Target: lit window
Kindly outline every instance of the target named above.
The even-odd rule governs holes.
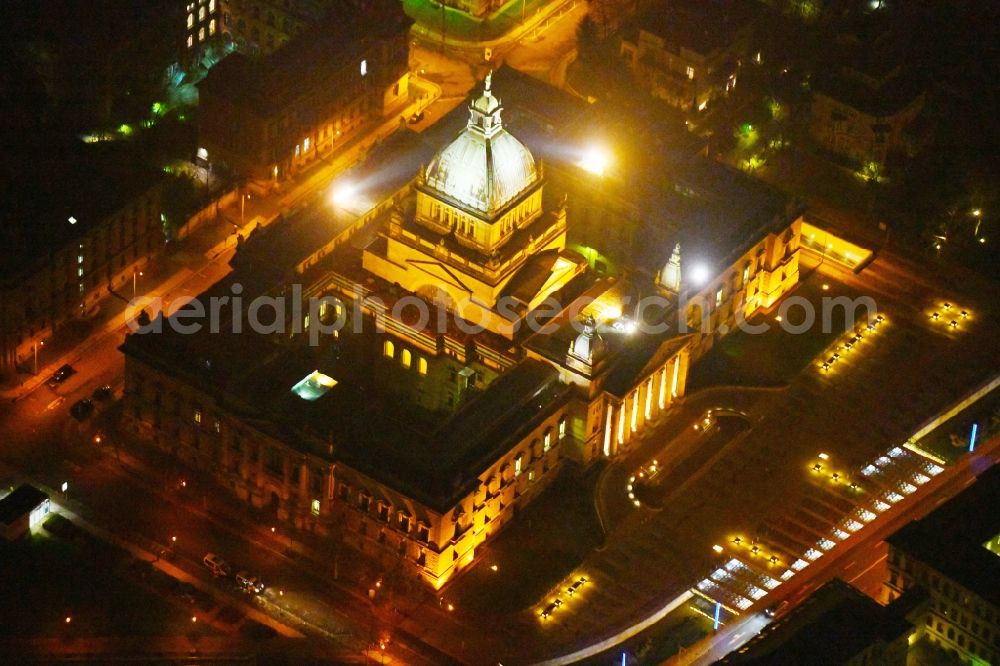
[[[198,424],[202,424],[202,413],[200,409],[195,409],[194,412],[194,422]]]
[[[542,452],[547,451],[552,448],[552,428],[545,431],[545,437],[542,438]]]
[[[564,417],[560,419],[558,426],[558,437],[560,440],[564,438],[566,434],[566,429],[567,427],[566,418]]]
[[[83,255],[78,255],[78,264],[82,264],[84,260],[84,259]]]
[[[383,353],[384,357],[389,358],[394,358],[395,352],[395,347],[393,342],[389,340],[385,340],[383,347]]]
[[[688,78],[689,79],[693,79],[695,75],[695,71],[693,67],[687,65],[686,70],[686,74]]]
[[[199,8],[199,13],[198,17],[200,21],[204,20],[206,16],[206,11],[204,6],[203,6]]]
[[[205,37],[205,28],[203,27],[199,29],[198,37],[198,41],[200,42],[204,41]]]
[[[215,11],[215,0],[210,0],[209,5],[208,4],[210,13]]]
[[[78,277],[82,277],[83,275],[83,268],[81,267],[82,268],[78,268]]]
[[[715,301],[716,306],[720,306],[723,301],[723,288],[720,287],[717,291]]]
[[[304,152],[308,152],[310,148],[310,139],[311,138],[307,137],[303,140],[303,150]]]
[[[411,368],[411,363],[412,357],[411,352],[407,349],[403,349],[401,356],[401,363],[404,368]]]
[[[362,77],[366,76],[368,72],[367,61],[368,60],[362,60],[360,64],[360,73]]]
[[[311,503],[311,510],[312,514],[318,516],[320,513],[320,500],[314,498]]]
[[[418,371],[420,375],[426,375],[428,371],[428,364],[427,360],[423,357],[418,357]]]
[[[748,282],[750,273],[750,265],[749,263],[745,265],[743,272],[743,282],[744,284]]]
[[[296,144],[295,149],[295,155],[296,157],[300,156],[301,152],[301,146],[298,144]]]
[[[187,27],[188,29],[193,28],[194,22],[194,15],[192,14],[188,14],[187,19]]]
[[[217,417],[214,421],[213,428],[215,433],[220,433],[221,431],[221,422]]]
[[[514,461],[514,472],[515,476],[521,475],[522,469],[522,456],[518,455]]]
[[[529,482],[533,482],[535,478],[535,474],[534,470],[529,470],[528,476]]]
[[[212,19],[209,24],[209,35],[214,35],[216,31],[216,20]]]

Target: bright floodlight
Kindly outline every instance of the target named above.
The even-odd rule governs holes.
[[[332,203],[338,206],[344,207],[349,205],[356,199],[357,189],[352,183],[340,183],[333,188],[331,196]]]
[[[690,276],[693,282],[697,285],[705,284],[710,279],[710,272],[708,267],[703,264],[697,264],[691,268]]]
[[[607,169],[610,159],[608,153],[600,147],[596,146],[591,146],[587,148],[578,164],[583,169],[598,176],[602,176]]]

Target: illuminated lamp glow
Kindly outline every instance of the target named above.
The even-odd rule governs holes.
[[[689,276],[696,285],[701,285],[706,283],[710,279],[711,275],[709,268],[703,264],[695,264],[690,271]]]
[[[356,186],[350,183],[341,183],[332,190],[331,197],[331,202],[336,205],[341,206],[346,206],[352,203],[355,199],[357,192]]]
[[[968,451],[971,452],[974,450],[976,442],[978,427],[978,423],[973,423],[969,441]]]
[[[73,216],[68,217],[68,221],[71,225],[75,225],[76,224],[78,220]]]
[[[597,176],[603,176],[609,165],[610,159],[606,151],[598,146],[590,146],[584,152],[578,164],[579,167]]]

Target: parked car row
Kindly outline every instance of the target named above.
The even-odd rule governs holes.
[[[234,579],[237,585],[241,590],[251,594],[262,594],[266,588],[260,577],[251,574],[245,570],[237,571]],[[212,572],[214,577],[219,578],[228,578],[232,573],[232,568],[224,559],[213,553],[207,553],[203,558],[204,565]]]

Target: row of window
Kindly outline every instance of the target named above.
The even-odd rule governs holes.
[[[429,542],[429,525],[423,521],[415,521],[405,510],[397,510],[394,517],[391,505],[379,499],[375,504],[376,518],[381,522],[388,524],[406,534],[410,533],[414,525],[416,526],[414,537],[419,541],[425,543]],[[363,490],[358,491],[356,507],[363,513],[368,514],[372,508],[372,496]],[[352,504],[353,489],[349,485],[342,483],[339,487],[339,498],[346,504]]]
[[[409,369],[414,366],[414,355],[408,348],[402,347],[399,354],[399,362],[404,369]],[[390,340],[385,340],[383,346],[383,357],[394,360],[396,359],[396,344]],[[416,355],[416,369],[420,375],[426,375],[428,371],[428,361],[424,356]]]

